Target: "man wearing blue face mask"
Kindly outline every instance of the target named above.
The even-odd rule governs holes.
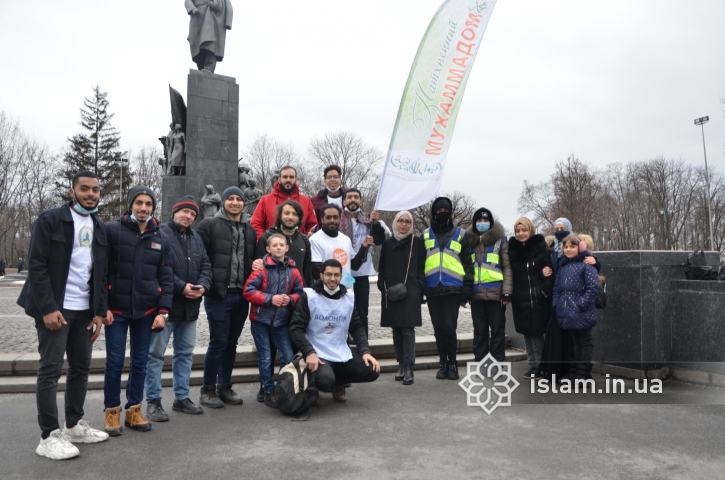
[[[33,226],[28,259],[28,276],[17,303],[35,320],[40,358],[37,379],[36,396],[41,439],[35,453],[56,460],[68,459],[79,455],[79,450],[72,443],[97,443],[108,439],[108,435],[89,426],[83,418],[93,342],[98,338],[107,309],[107,247],[105,226],[95,215],[100,197],[99,178],[91,171],[82,171],[73,177],[69,194],[72,200],[69,204],[48,210],[40,215]],[[59,425],[56,399],[58,382],[61,374],[65,354],[68,362],[65,398],[65,425],[62,432]]]
[[[474,328],[473,349],[476,363],[490,353],[499,362],[505,360],[505,307],[510,303],[513,290],[513,273],[509,262],[508,243],[503,226],[495,221],[491,212],[485,208],[480,208],[474,213],[471,226],[467,231],[474,271],[474,280],[471,298],[471,315]]]

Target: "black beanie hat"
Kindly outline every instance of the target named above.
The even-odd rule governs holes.
[[[153,208],[152,215],[156,207],[156,198],[152,190],[146,186],[141,185],[130,188],[128,193],[127,200],[127,206],[129,211],[131,211],[131,207],[136,197],[140,195],[146,195],[150,196],[152,200]]]
[[[473,216],[472,222],[475,229],[475,225],[479,219],[485,219],[489,221],[491,227],[493,227],[495,222],[494,221],[493,216],[491,211],[487,209],[482,207],[477,210],[476,211]]]
[[[452,213],[453,208],[452,203],[450,199],[446,197],[439,197],[434,200],[432,207],[432,212],[434,216],[436,212],[439,208],[444,208],[448,209],[448,211]]]
[[[221,197],[222,205],[223,206],[227,198],[231,195],[235,194],[241,197],[244,202],[244,195],[241,189],[235,186],[232,186],[225,189]]]
[[[189,195],[183,195],[174,205],[172,209],[172,215],[182,209],[187,208],[193,210],[198,216],[199,212],[199,207],[195,200],[193,196]]]

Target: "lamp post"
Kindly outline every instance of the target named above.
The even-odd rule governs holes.
[[[710,188],[709,177],[706,153],[704,133],[704,124],[709,121],[709,116],[705,116],[694,120],[694,124],[701,127],[703,143],[703,147],[705,167],[705,173],[707,193],[708,215],[708,221],[710,244],[710,250],[714,252],[714,243],[712,219],[711,207]]]
[[[128,164],[129,163],[129,159],[124,158],[120,158],[115,161],[120,162],[120,184],[119,195],[120,207],[120,211],[119,215],[123,215],[123,206],[124,204],[122,196],[123,186],[123,168],[124,164]]]
[[[607,237],[607,248],[608,250],[612,250],[611,245],[612,240],[611,236],[612,234],[617,232],[617,228],[611,227],[613,228],[604,228],[603,231]]]
[[[660,208],[660,215],[664,216],[665,222],[666,234],[665,238],[666,248],[667,250],[671,250],[670,234],[670,219],[674,212],[672,209],[666,208]]]

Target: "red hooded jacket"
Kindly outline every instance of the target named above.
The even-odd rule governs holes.
[[[296,201],[301,205],[304,213],[304,218],[302,219],[300,231],[306,234],[317,224],[317,220],[314,208],[310,199],[306,196],[299,193],[299,185],[295,185],[291,193],[284,192],[279,182],[275,182],[272,193],[262,196],[250,221],[251,226],[256,230],[257,242],[267,230],[276,224],[275,212],[278,205],[289,199]]]

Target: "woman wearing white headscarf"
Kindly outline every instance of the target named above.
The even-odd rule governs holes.
[[[426,256],[426,252],[423,242],[414,235],[413,217],[409,211],[401,211],[396,216],[392,224],[393,236],[387,239],[382,246],[379,264],[377,285],[382,294],[381,327],[392,327],[395,350],[399,368],[394,380],[403,381],[404,386],[414,384],[413,368],[415,361],[415,328],[422,325],[421,307],[425,282],[424,272]],[[405,285],[406,294],[402,299],[394,300],[393,292],[400,289],[401,284]],[[389,299],[388,290],[392,293]]]

